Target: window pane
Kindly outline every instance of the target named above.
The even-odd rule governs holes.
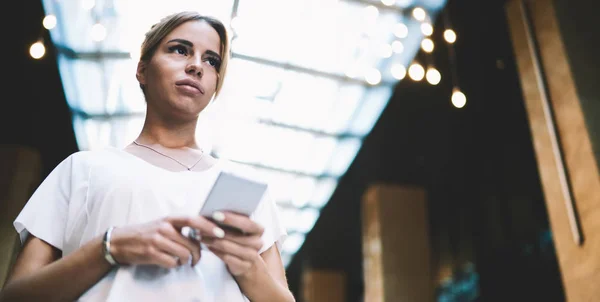
[[[71,82],[65,85],[65,91],[67,99],[71,108],[79,110],[91,115],[108,115],[116,113],[144,113],[146,104],[135,76],[137,64],[130,60],[81,60],[74,60],[59,56],[60,67],[66,71],[63,75],[63,80]]]
[[[43,0],[44,7],[47,14],[53,14],[57,16],[57,27],[51,30],[51,36],[54,42],[80,52],[102,51],[123,52],[138,51],[145,34],[153,24],[168,14],[185,10],[199,11],[203,14],[217,17],[228,26],[230,18],[233,0],[181,0],[155,1],[150,5],[144,0],[129,0],[109,1],[89,0],[67,1]],[[93,25],[98,22],[102,24],[105,29],[105,38],[101,41],[93,41]]]

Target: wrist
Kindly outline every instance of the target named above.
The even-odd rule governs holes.
[[[110,226],[105,232],[102,238],[102,252],[105,260],[112,266],[117,266],[121,264],[116,260],[115,255],[115,246],[111,243],[115,242],[113,240],[114,233],[113,232],[115,228],[115,227]]]
[[[252,262],[252,264],[250,268],[243,273],[235,277],[241,281],[244,280],[257,280],[256,278],[263,272],[267,270],[266,265],[263,260],[261,256],[257,254],[255,259]]]

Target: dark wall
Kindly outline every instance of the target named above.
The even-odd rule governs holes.
[[[2,64],[4,74],[2,103],[0,111],[0,144],[19,144],[35,148],[41,152],[44,176],[48,174],[57,164],[77,149],[69,111],[65,98],[53,50],[50,43],[46,43],[46,56],[40,60],[34,60],[29,55],[29,46],[42,36],[49,42],[48,32],[43,29],[41,22],[44,16],[41,1],[15,1],[11,6],[11,13],[19,17],[14,19],[13,24],[2,26],[3,36],[3,56],[4,60]]]
[[[557,17],[565,48],[574,78],[577,91],[579,97],[597,162],[600,168],[600,86],[597,81],[600,77],[600,58],[598,50],[600,46],[600,26],[598,26],[598,15],[600,11],[600,2],[584,0],[554,0]]]
[[[438,17],[434,38],[436,49],[433,60],[443,76],[442,83],[436,87],[406,79],[399,83],[389,104],[309,236],[288,270],[289,283],[297,294],[301,291],[300,279],[303,267],[337,269],[346,273],[348,278],[347,301],[362,301],[364,288],[361,247],[361,197],[368,185],[377,182],[420,185],[426,188],[429,200],[433,264],[449,258],[457,267],[472,261],[479,276],[480,301],[564,301],[564,296],[552,241],[525,109],[520,87],[502,1],[450,0],[447,9],[459,39],[456,45],[459,82],[468,99],[466,108],[456,109],[450,105],[451,84],[447,50],[441,38],[443,27]],[[422,52],[418,58],[424,60]]]

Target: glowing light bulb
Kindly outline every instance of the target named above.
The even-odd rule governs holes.
[[[50,14],[50,15],[45,16],[42,23],[43,23],[44,28],[48,29],[48,30],[52,29],[56,26],[57,22],[57,20],[55,16]]]
[[[386,43],[383,43],[380,48],[380,56],[384,58],[388,58],[392,56],[393,52],[392,46]]]
[[[441,76],[440,72],[436,69],[432,67],[429,67],[426,74],[426,78],[429,83],[433,85],[435,85],[439,84],[441,80]]]
[[[372,85],[376,85],[380,83],[381,79],[381,73],[376,68],[372,68],[368,70],[365,75],[365,78],[368,83]]]
[[[394,28],[394,33],[396,37],[401,38],[406,38],[408,35],[408,27],[403,23],[397,23]]]
[[[448,29],[444,31],[444,37],[447,42],[452,44],[453,43],[456,41],[457,37],[455,32],[451,29]]]
[[[421,43],[421,47],[425,52],[430,53],[434,50],[434,44],[432,40],[428,38],[425,38]]]
[[[409,68],[408,73],[410,78],[414,80],[415,81],[420,81],[424,78],[425,74],[425,70],[424,69],[421,65],[417,63],[413,63]]]
[[[412,14],[415,19],[419,21],[424,21],[427,15],[424,9],[420,7],[417,7],[413,9]]]
[[[404,51],[404,47],[401,41],[394,41],[391,46],[394,53],[400,54],[401,53]]]
[[[400,80],[404,79],[407,73],[407,71],[405,67],[403,65],[399,64],[394,64],[391,68],[391,73],[394,78],[398,80]]]
[[[458,88],[454,88],[453,91],[453,93],[451,99],[453,105],[457,108],[462,108],[465,106],[467,99],[466,101],[466,97]]]
[[[382,3],[387,6],[393,6],[395,4],[395,0],[381,0]]]
[[[433,26],[429,23],[422,23],[420,27],[422,32],[425,36],[431,36],[433,33]]]
[[[39,59],[43,57],[45,53],[45,47],[43,43],[39,41],[37,42],[36,42],[31,45],[29,50],[31,57],[35,59]]]

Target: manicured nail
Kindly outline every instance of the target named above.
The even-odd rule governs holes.
[[[215,220],[219,222],[223,222],[225,220],[225,216],[223,212],[217,211],[215,212],[214,212],[212,216],[214,220]]]
[[[213,233],[216,237],[220,238],[224,238],[225,234],[225,232],[220,228],[217,227],[213,229]]]

